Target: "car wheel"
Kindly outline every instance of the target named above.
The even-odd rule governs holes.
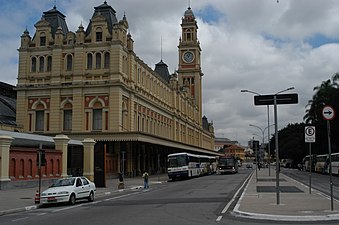
[[[74,193],[72,194],[71,195],[69,199],[69,203],[70,205],[74,205],[76,201],[76,198]]]
[[[89,202],[93,202],[94,200],[94,193],[95,192],[91,191],[89,196],[88,199]]]

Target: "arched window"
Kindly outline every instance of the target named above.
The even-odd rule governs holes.
[[[91,53],[88,53],[87,56],[87,69],[92,69],[93,63],[93,57]]]
[[[96,53],[96,69],[100,69],[101,67],[101,53]]]
[[[106,52],[104,56],[104,67],[105,69],[109,68],[110,62],[110,53],[108,52]]]
[[[39,58],[39,72],[44,72],[44,68],[45,60],[43,56],[42,56],[40,57]]]
[[[52,69],[52,56],[48,56],[47,59],[47,72],[50,72]]]
[[[33,163],[32,159],[29,159],[28,162],[28,171],[26,172],[28,172],[27,176],[31,178],[32,176],[33,178]]]
[[[13,178],[17,177],[16,176],[16,162],[15,158],[12,158],[10,164],[9,176]]]
[[[68,102],[64,105],[63,116],[64,114],[63,119],[63,130],[68,131],[72,130],[72,104]]]
[[[45,112],[44,110],[45,108],[43,104],[39,103],[35,108],[36,109],[35,114],[35,131],[44,131],[44,118]]]
[[[37,66],[37,61],[36,57],[33,57],[31,61],[31,72],[36,72]]]
[[[44,111],[40,110],[38,111],[36,111],[36,119],[35,127],[36,129],[34,130],[39,131],[43,131],[44,129]]]
[[[20,159],[19,166],[19,178],[23,178],[24,176],[24,160],[22,159]]]
[[[102,104],[100,102],[96,102],[93,106],[93,130],[102,130]]]
[[[72,55],[67,55],[66,64],[66,70],[68,71],[72,71],[72,63],[73,65],[72,59]]]

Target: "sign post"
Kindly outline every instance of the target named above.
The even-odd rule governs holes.
[[[328,143],[329,161],[329,166],[330,182],[330,186],[331,204],[331,209],[333,212],[333,190],[332,171],[332,164],[331,153],[331,149],[330,130],[330,120],[334,119],[335,113],[334,109],[330,106],[329,107],[328,105],[324,107],[322,111],[322,114],[325,120],[327,120],[327,127]]]
[[[315,126],[306,126],[305,129],[305,142],[308,143],[309,143],[309,147],[310,165],[311,165],[309,173],[309,194],[311,194],[311,183],[312,171],[311,169],[313,160],[312,158],[311,143],[314,143],[315,141]]]
[[[275,134],[276,166],[276,201],[278,206],[280,203],[279,173],[280,167],[279,155],[278,136],[278,131],[277,110],[277,105],[280,104],[297,104],[298,102],[298,94],[294,93],[290,94],[279,94],[281,93],[290,90],[294,89],[294,87],[292,87],[282,91],[275,93],[277,94],[271,95],[258,95],[254,96],[254,105],[274,105],[274,112],[275,130]]]

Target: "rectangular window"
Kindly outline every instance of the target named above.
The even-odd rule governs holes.
[[[64,117],[63,126],[64,130],[72,130],[72,110],[64,110]]]
[[[44,111],[36,111],[36,115],[35,128],[36,131],[43,131],[44,129]]]
[[[102,109],[93,109],[93,130],[102,130]]]
[[[45,36],[41,36],[40,39],[40,46],[46,46],[46,37]]]
[[[96,32],[96,40],[97,42],[101,42],[102,40],[102,32]]]

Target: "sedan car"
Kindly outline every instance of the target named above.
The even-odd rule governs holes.
[[[78,199],[86,199],[91,202],[94,201],[96,189],[96,187],[94,183],[90,181],[85,177],[68,177],[66,178],[59,179],[46,190],[42,192],[40,200],[42,204],[46,204],[55,203],[65,202],[74,205]]]
[[[246,164],[246,168],[251,168],[249,169],[253,168],[252,164]]]

